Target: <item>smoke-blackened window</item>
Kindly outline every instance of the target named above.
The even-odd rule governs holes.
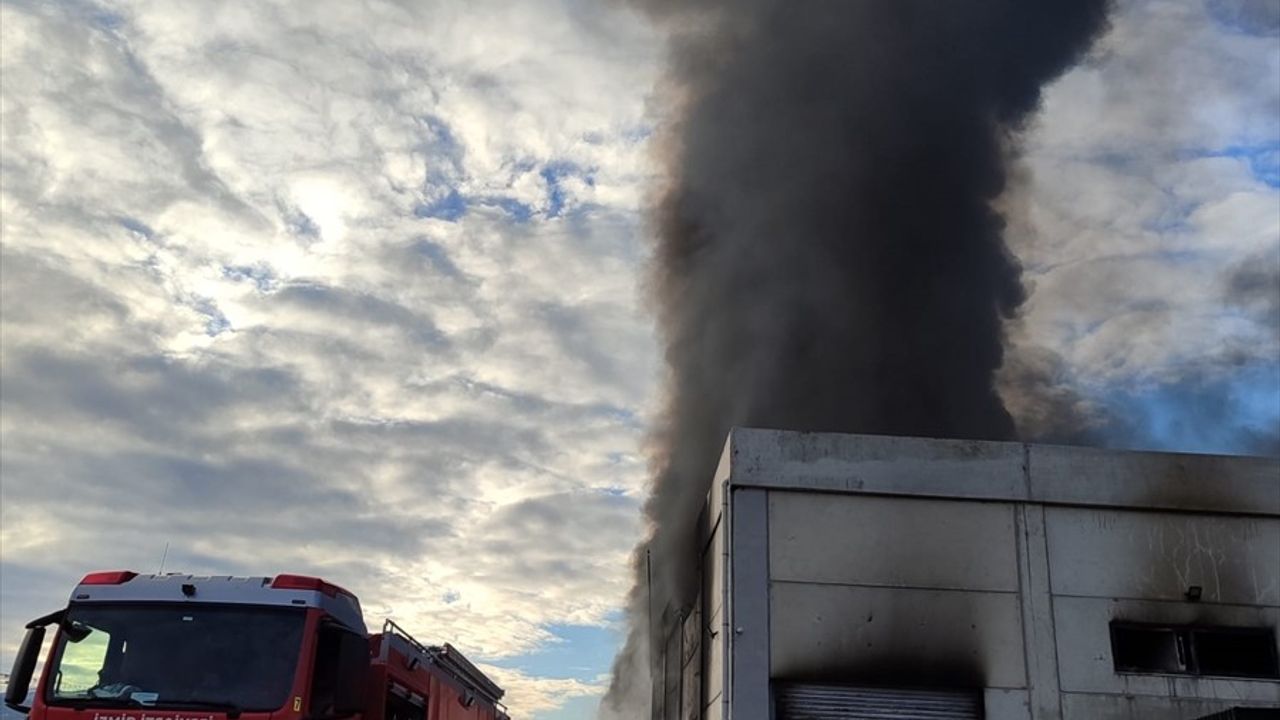
[[[1274,630],[1270,628],[1175,626],[1127,623],[1111,623],[1111,636],[1114,665],[1117,672],[1272,678],[1280,677],[1280,671]]]
[[[1189,668],[1185,637],[1172,628],[1142,626],[1112,625],[1112,644],[1116,671],[1132,672],[1185,673]]]
[[[1217,628],[1190,631],[1199,673],[1206,675],[1274,677],[1280,676],[1280,669],[1277,662],[1277,650],[1273,632],[1269,629],[1240,629]]]

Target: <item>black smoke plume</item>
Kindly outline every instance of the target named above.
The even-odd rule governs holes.
[[[957,438],[1009,439],[1016,427],[994,386],[1003,358],[1003,324],[1024,300],[1020,271],[1002,236],[1004,221],[992,206],[1004,189],[1019,130],[1039,102],[1042,85],[1076,62],[1105,23],[1107,0],[632,0],[669,32],[672,53],[667,81],[675,118],[663,145],[669,183],[655,209],[656,249],[652,285],[670,373],[665,417],[655,435],[654,486],[646,511],[652,526],[652,584],[646,588],[645,550],[639,550],[630,639],[615,664],[613,686],[601,709],[606,717],[643,718],[649,703],[648,598],[652,592],[654,613],[691,601],[696,591],[695,522],[727,432],[732,425]]]

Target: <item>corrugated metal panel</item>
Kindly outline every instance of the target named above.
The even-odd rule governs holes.
[[[980,693],[960,691],[916,690],[853,687],[811,684],[786,684],[776,688],[777,720],[982,720],[983,706]]]

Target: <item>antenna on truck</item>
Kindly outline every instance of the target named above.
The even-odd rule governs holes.
[[[163,575],[169,549],[170,543],[166,541],[159,568],[157,575]]]

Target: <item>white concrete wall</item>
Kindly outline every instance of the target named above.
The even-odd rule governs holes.
[[[1112,619],[1175,624],[1204,624],[1249,627],[1276,627],[1280,614],[1277,608],[1196,604],[1078,597],[1056,597],[1054,607],[1055,625],[1058,629],[1057,649],[1062,690],[1067,693],[1109,694],[1115,696],[1172,696],[1203,699],[1221,698],[1248,701],[1280,703],[1280,684],[1274,681],[1221,678],[1197,678],[1166,675],[1118,673],[1114,670],[1108,627]]]
[[[810,493],[772,492],[769,499],[770,577],[776,582],[808,582],[868,586],[977,590],[1012,593],[1019,589],[1012,504]]]
[[[1031,602],[1032,588],[1020,589],[1019,557],[1030,551],[1015,522],[1020,504],[774,490],[769,492],[770,674],[776,680],[825,679],[910,684],[915,677],[939,678],[954,668],[962,685],[972,671],[988,689],[990,719],[1058,718],[1076,720],[1111,717],[1133,720],[1198,717],[1228,701],[1280,704],[1280,682],[1117,674],[1109,644],[1111,620],[1280,628],[1280,519],[1268,518],[1029,505],[1043,512],[1048,602],[1024,614],[1023,601]],[[1057,676],[1043,682],[1073,697],[1051,699],[1032,712],[1026,658],[1039,649],[1055,655]],[[1048,614],[1049,627],[1037,648],[1023,636],[1023,619]],[[1192,584],[1204,588],[1201,602],[1190,603],[1182,596]]]
[[[1084,508],[1046,507],[1046,524],[1054,595],[1182,601],[1189,586],[1202,586],[1202,602],[1280,607],[1280,519],[1268,518]]]
[[[1068,694],[1094,695],[1066,699],[1063,712],[1066,719],[1104,717],[1140,718],[1196,717],[1205,699],[1280,704],[1280,682],[1117,673],[1112,659],[1109,625],[1111,621],[1277,628],[1280,624],[1280,519],[1187,513],[1124,511],[1109,509],[1050,507],[1045,510],[1053,594],[1053,609],[1061,690]],[[1204,588],[1201,602],[1188,602],[1183,595],[1192,584]],[[1177,699],[1172,705],[1154,698]]]
[[[843,667],[853,674],[884,674],[883,681],[900,671],[910,676],[932,672],[944,676],[954,665],[995,687],[1022,688],[1026,687],[1018,606],[1018,577],[1012,504],[785,492],[769,493],[769,567],[772,621],[771,676],[802,679]]]
[[[703,571],[702,600],[702,720],[724,720],[726,706],[725,681],[726,665],[730,634],[725,598],[728,567],[724,509],[723,485],[717,483],[710,492],[705,518],[702,566]]]
[[[740,526],[720,538],[744,538],[748,549],[706,550],[708,627],[724,628],[727,653],[708,653],[705,667],[706,718],[723,694],[710,665],[723,660],[764,676],[753,656],[767,650],[767,674],[777,680],[900,681],[954,672],[957,684],[980,681],[990,720],[1189,720],[1237,704],[1280,703],[1280,681],[1119,674],[1113,669],[1109,624],[1113,620],[1280,628],[1280,461],[1252,458],[1229,458],[860,436],[734,431],[718,475],[753,498],[767,491],[767,514],[753,534]],[[736,611],[734,597],[728,603],[731,626],[715,622],[717,587],[750,594],[740,606],[762,610]],[[768,719],[767,703],[731,706],[723,718]],[[1203,587],[1202,601],[1192,604],[1182,596],[1191,584]],[[767,574],[767,591],[742,580]],[[756,630],[769,629],[763,647]]]

